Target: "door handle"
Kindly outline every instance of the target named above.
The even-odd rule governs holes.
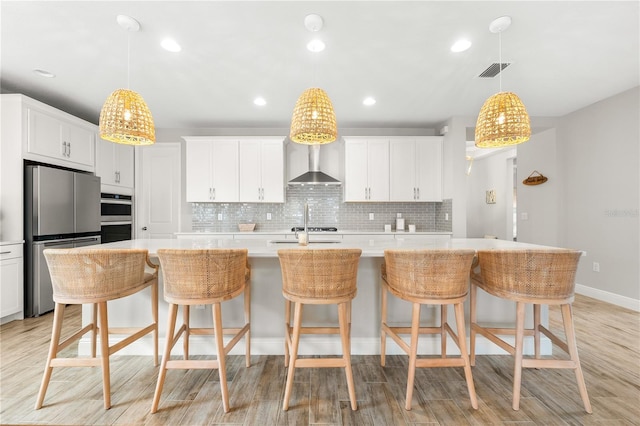
[[[141,228],[143,231],[147,231],[148,228],[145,226]]]

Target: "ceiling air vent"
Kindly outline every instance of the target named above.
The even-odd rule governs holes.
[[[510,65],[510,63],[493,63],[480,74],[479,75],[480,78],[492,78],[499,74],[500,72]]]

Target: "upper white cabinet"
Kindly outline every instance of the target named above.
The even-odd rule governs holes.
[[[389,143],[389,151],[390,201],[405,202],[425,202],[442,201],[442,137],[436,136],[425,136],[423,137],[412,137],[392,138]]]
[[[239,163],[238,142],[237,138],[199,137],[182,137],[186,142],[186,202],[239,202],[239,197]]]
[[[52,163],[85,170],[94,171],[95,126],[50,107],[44,106],[33,106],[27,105],[28,131],[25,149],[25,158]]]
[[[345,137],[345,201],[389,201],[389,139],[357,137]]]
[[[241,202],[251,202],[280,203],[284,202],[284,140],[280,137],[263,137],[252,139],[240,139],[239,144],[239,194]]]
[[[98,137],[96,145],[96,175],[101,177],[101,184],[105,192],[114,191],[121,191],[123,188],[132,189],[134,185],[134,147],[130,145],[119,144],[104,140]]]

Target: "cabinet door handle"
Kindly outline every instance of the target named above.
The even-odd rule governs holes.
[[[261,188],[261,200],[264,200],[264,188]]]
[[[216,198],[216,189],[214,186],[213,191],[213,196],[212,200],[215,200]]]
[[[0,255],[4,254],[8,254],[12,252],[10,251],[2,251],[4,252],[0,252]]]
[[[416,199],[416,189],[414,186],[413,191],[413,197],[415,201]]]
[[[417,200],[420,200],[420,189],[418,186],[417,191]]]
[[[68,153],[67,157],[69,157],[70,159],[71,155],[71,144],[69,141],[67,144],[68,149]]]

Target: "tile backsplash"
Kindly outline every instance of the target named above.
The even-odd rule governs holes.
[[[191,203],[192,211],[192,231],[227,232],[237,232],[237,223],[256,223],[256,231],[281,231],[303,225],[303,206],[306,201],[309,206],[309,226],[332,226],[342,230],[371,232],[384,231],[384,224],[391,224],[394,231],[396,214],[401,213],[407,229],[409,224],[415,224],[417,232],[450,232],[452,228],[452,199],[441,202],[411,203],[342,203],[343,191],[342,186],[290,186],[286,188],[286,203]],[[267,220],[267,215],[271,213],[271,220]],[[221,213],[222,220],[217,220]],[[370,220],[371,212],[374,219]]]

